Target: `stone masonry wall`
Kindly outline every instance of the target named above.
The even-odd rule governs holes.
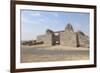
[[[52,35],[50,34],[47,35],[46,33],[45,35],[41,35],[37,37],[37,41],[43,41],[43,45],[44,44],[47,46],[51,46],[52,44]]]
[[[71,24],[68,24],[65,29],[65,31],[60,33],[60,43],[61,45],[70,46],[76,47],[77,46],[76,35]]]
[[[43,41],[43,45],[44,44],[48,46],[52,46],[58,44],[56,43],[57,41],[59,45],[69,46],[74,47],[89,47],[89,37],[84,34],[84,33],[80,31],[78,32],[74,32],[73,28],[71,24],[67,24],[67,26],[66,26],[64,31],[59,31],[59,33],[58,31],[59,35],[55,35],[55,31],[54,33],[53,31],[48,29],[46,32],[46,34],[38,36],[37,37],[37,41],[39,42]]]
[[[84,34],[84,33],[80,31],[78,32],[77,33],[78,39],[79,45],[78,43],[79,47],[87,47],[88,49],[89,45],[89,37]]]
[[[54,35],[53,31],[48,29],[49,30],[47,30],[45,35],[41,35],[37,37],[37,41],[43,41],[44,44],[48,46],[52,46],[54,43],[54,39],[53,41]]]
[[[65,46],[69,46],[76,47],[77,46],[76,39],[76,34],[73,32],[64,32],[60,33],[60,44]]]

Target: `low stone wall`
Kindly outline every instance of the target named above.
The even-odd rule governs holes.
[[[45,35],[41,35],[37,37],[37,41],[43,41],[44,44],[50,46],[52,45],[52,35],[50,34],[47,35],[46,33]]]

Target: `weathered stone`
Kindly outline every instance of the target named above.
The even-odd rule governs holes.
[[[59,31],[53,32],[52,30],[48,29],[46,32],[46,34],[37,36],[37,42],[44,42],[42,43],[48,46],[52,46],[58,44],[59,45],[60,44],[61,45],[75,47],[89,47],[89,37],[84,34],[84,33],[80,31],[76,32],[75,33],[72,26],[69,22],[69,24],[66,25],[68,26],[66,26],[64,31]],[[57,32],[57,36],[56,34]]]
[[[74,31],[72,26],[69,22],[65,28],[65,32],[66,31],[70,32],[68,31],[72,32],[70,31],[74,32]]]
[[[43,35],[37,36],[37,41],[43,41],[44,44],[50,46],[52,45],[52,34],[47,34]]]
[[[48,29],[46,30],[46,34],[54,34],[54,32],[52,30]]]
[[[78,42],[79,43],[77,43],[79,47],[89,47],[89,37],[85,35],[82,31],[79,31],[75,34],[77,34]]]
[[[65,31],[60,33],[60,43],[61,45],[70,46],[76,47],[77,45],[76,39],[76,35],[73,30],[73,28],[71,24],[68,24],[65,29]]]

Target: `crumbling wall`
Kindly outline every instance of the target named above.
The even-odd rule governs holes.
[[[47,46],[51,46],[52,44],[52,35],[48,34],[49,35],[44,34],[46,35],[41,35],[37,37],[37,41],[43,41],[43,45],[44,44]]]
[[[67,24],[67,26],[66,26],[64,31],[60,31],[56,33],[59,33],[59,35],[55,35],[55,32],[51,31],[53,30],[48,29],[46,32],[46,34],[38,36],[37,37],[37,41],[39,42],[43,42],[44,45],[50,46],[58,44],[61,45],[75,47],[89,47],[89,37],[84,34],[84,33],[80,31],[76,32],[75,33],[71,24]]]
[[[65,29],[65,31],[60,33],[60,44],[66,46],[71,46],[76,47],[77,46],[76,35],[71,24],[68,24]]]
[[[53,44],[53,40],[54,42],[53,37],[53,33],[54,35],[53,31],[49,30],[47,30],[45,35],[43,35],[37,36],[37,41],[43,41],[43,43],[47,46],[52,46]]]
[[[73,32],[63,32],[61,33],[60,34],[60,44],[66,46],[76,47],[77,46],[76,39],[76,34]]]
[[[87,47],[88,49],[89,45],[89,37],[85,35],[82,31],[79,31],[76,33],[78,38],[79,44],[78,43],[79,47]]]

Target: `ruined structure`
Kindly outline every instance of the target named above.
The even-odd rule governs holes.
[[[70,23],[66,25],[68,26],[66,26],[64,31],[57,31],[55,32],[49,29],[46,31],[46,34],[37,36],[37,42],[44,42],[42,43],[48,46],[59,45],[69,46],[74,47],[89,47],[89,37],[85,35],[82,31],[74,32],[74,30],[71,24]]]
[[[77,39],[77,46],[80,47],[89,47],[89,37],[84,34],[83,32],[79,31],[77,33],[76,31]]]
[[[43,41],[43,43],[49,46],[52,46],[54,42],[53,38],[54,40],[54,32],[53,31],[48,29],[46,32],[46,34],[37,36],[37,41],[39,42]]]
[[[71,24],[68,24],[65,29],[65,31],[60,33],[60,41],[61,45],[67,46],[71,46],[76,47],[77,45],[76,35]]]

